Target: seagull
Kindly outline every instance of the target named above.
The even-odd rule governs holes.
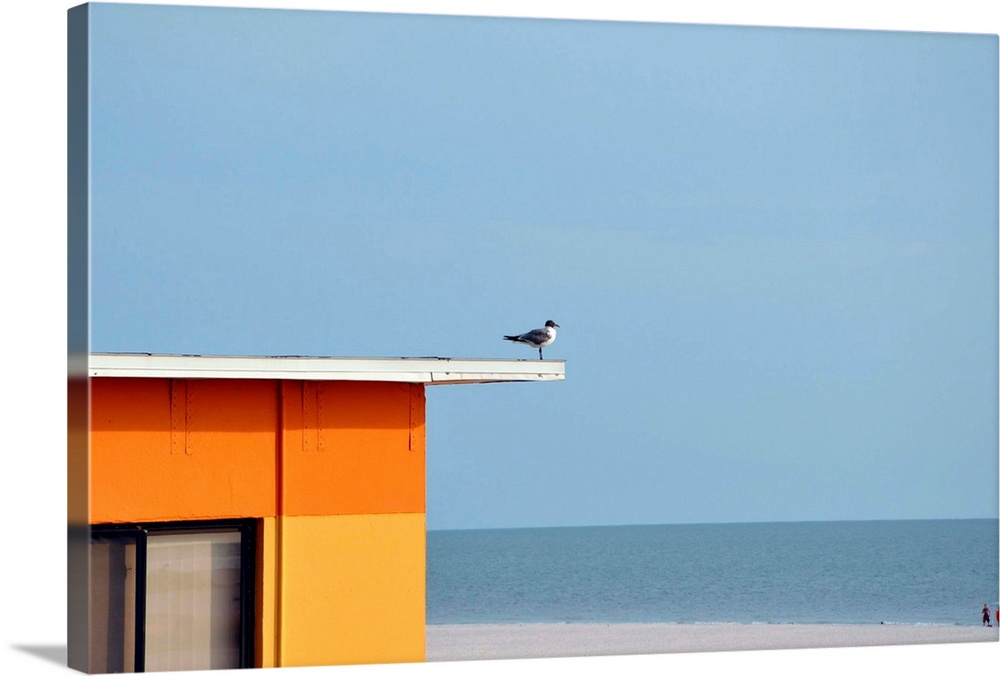
[[[539,359],[543,359],[541,349],[553,343],[557,336],[556,327],[560,326],[551,320],[547,320],[544,328],[538,328],[519,335],[507,335],[503,336],[504,339],[538,348],[539,354]]]

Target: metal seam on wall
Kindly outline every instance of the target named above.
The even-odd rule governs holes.
[[[185,380],[171,379],[170,384],[170,431],[171,455],[177,455],[183,452],[189,454],[187,439],[188,418],[187,411],[188,398],[187,394],[188,384]]]

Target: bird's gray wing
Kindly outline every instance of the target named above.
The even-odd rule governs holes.
[[[549,337],[548,332],[544,329],[535,329],[519,336],[519,340],[534,344],[538,344],[546,341]]]

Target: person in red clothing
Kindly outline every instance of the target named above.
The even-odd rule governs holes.
[[[1000,606],[999,604],[995,612],[998,627],[1000,627]]]

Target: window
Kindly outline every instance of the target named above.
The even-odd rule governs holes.
[[[90,672],[106,673],[218,669],[253,667],[253,635],[255,528],[253,520],[230,520],[91,526],[90,549]]]

